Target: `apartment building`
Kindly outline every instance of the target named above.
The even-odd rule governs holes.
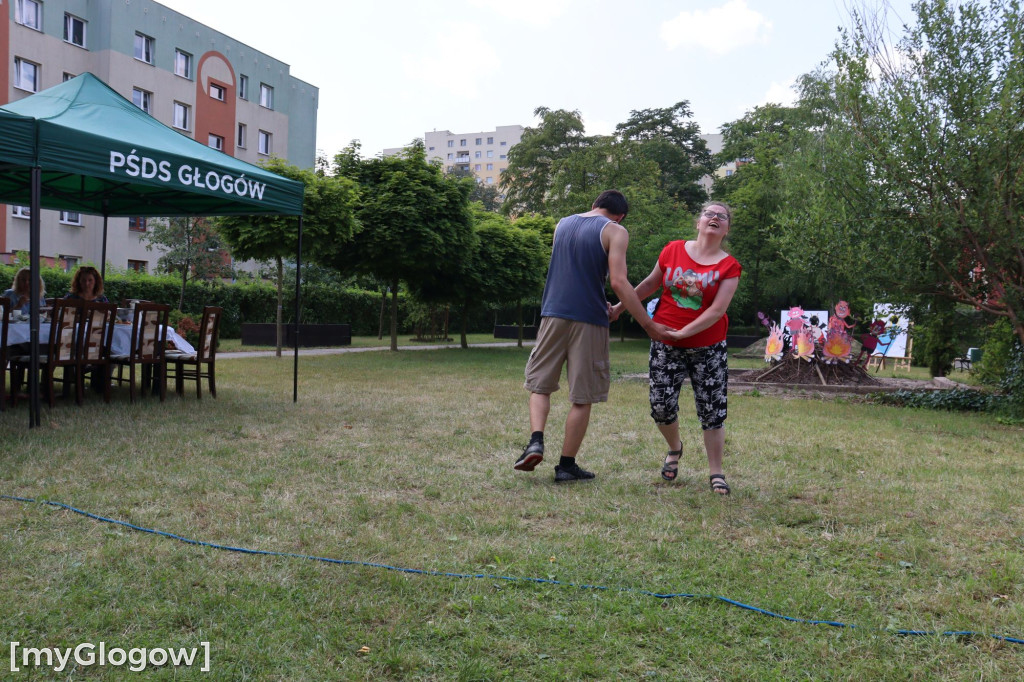
[[[500,179],[500,175],[508,166],[508,150],[521,140],[524,128],[518,125],[498,126],[495,130],[466,133],[453,133],[447,130],[425,132],[424,143],[428,161],[437,160],[441,162],[446,171],[457,170],[473,172],[479,184],[497,185]],[[390,148],[383,150],[384,157],[399,153],[403,148]]]
[[[151,0],[0,0],[0,11],[6,10],[7,21],[0,20],[0,54],[6,55],[9,67],[0,71],[0,103],[15,101],[88,71],[161,122],[194,139],[252,164],[276,155],[299,167],[313,167],[319,89],[291,76],[289,65]],[[45,209],[41,216],[42,253],[49,262],[70,269],[85,261],[98,264],[102,256],[102,217]],[[106,264],[151,273],[159,256],[146,248],[147,218],[109,218]],[[0,214],[0,261],[10,262],[16,252],[29,249],[29,207],[4,206]]]

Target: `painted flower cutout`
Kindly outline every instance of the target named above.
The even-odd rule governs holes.
[[[770,331],[767,341],[765,351],[765,362],[780,361],[784,351],[784,345],[781,328],[774,324],[771,324]]]
[[[814,350],[814,341],[809,330],[802,330],[794,336],[794,357],[810,362],[812,358]]]

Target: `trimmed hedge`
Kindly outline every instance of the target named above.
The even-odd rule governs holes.
[[[276,318],[276,288],[270,283],[261,281],[224,284],[219,281],[191,281],[186,285],[183,312],[198,319],[204,305],[215,305],[224,308],[220,333],[223,338],[240,338],[242,323],[273,323]],[[303,287],[303,298],[300,318],[303,323],[324,324],[350,324],[354,335],[377,335],[380,323],[382,294],[377,292],[312,284]],[[125,273],[109,273],[104,282],[105,294],[110,301],[117,303],[124,299],[138,299],[169,303],[176,309],[181,295],[181,280],[173,275],[151,275],[129,272]],[[45,267],[40,270],[48,297],[62,297],[70,291],[72,275],[58,268]],[[489,332],[493,329],[494,311],[479,311],[470,318],[470,332]],[[399,334],[412,333],[411,325],[408,321],[410,308],[407,298],[400,292],[398,298]],[[0,265],[0,290],[10,288],[19,266]],[[286,287],[282,320],[291,323],[294,317],[294,298],[291,287]],[[458,313],[453,312],[449,324],[449,336],[457,336],[461,321]],[[385,334],[389,327],[391,298],[389,294],[384,311]]]

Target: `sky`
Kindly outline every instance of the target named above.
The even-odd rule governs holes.
[[[165,5],[290,65],[291,75],[320,89],[316,148],[330,157],[358,139],[364,156],[375,156],[386,148],[404,146],[427,131],[484,132],[502,125],[537,126],[536,107],[579,111],[589,134],[609,134],[635,110],[669,107],[686,99],[703,133],[719,133],[721,126],[766,103],[792,104],[794,80],[825,62],[854,6],[877,8],[882,0],[591,0],[272,0],[159,0]],[[890,26],[912,21],[911,0],[887,0]]]

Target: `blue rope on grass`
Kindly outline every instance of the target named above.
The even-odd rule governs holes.
[[[63,503],[0,494],[0,499],[29,503],[38,503],[66,510],[99,521],[180,541],[192,545],[252,555],[304,559],[339,565],[378,568],[405,573],[429,576],[469,579],[485,579],[553,585],[589,590],[612,591],[637,594],[662,599],[677,598],[715,600],[746,610],[790,622],[811,625],[827,625],[832,627],[854,629],[860,626],[829,620],[813,620],[784,615],[739,602],[722,596],[687,593],[661,593],[630,587],[611,587],[560,581],[552,579],[506,576],[481,573],[469,574],[399,567],[378,563],[329,558],[303,554],[235,547],[192,539],[168,532],[148,528],[84,511]],[[1013,644],[1024,644],[1024,639],[1002,635],[987,635],[970,631],[935,631],[896,629],[881,629],[882,632],[904,636],[988,637]]]

